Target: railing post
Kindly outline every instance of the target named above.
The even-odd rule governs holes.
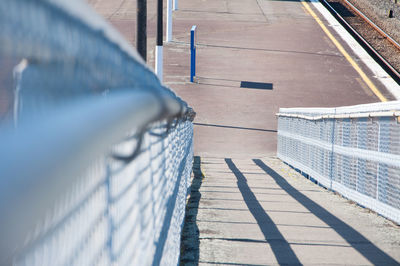
[[[19,117],[22,106],[20,96],[20,92],[22,85],[22,76],[28,65],[28,61],[24,58],[18,65],[14,67],[13,71],[14,85],[14,96],[13,115],[13,119],[14,127],[17,127]]]
[[[376,199],[379,203],[380,199],[380,194],[379,192],[380,188],[379,184],[380,180],[380,164],[378,161],[377,166],[377,170],[376,187]],[[377,141],[378,152],[382,151],[381,150],[381,128],[379,119],[378,118],[376,122],[378,127],[377,138],[378,138]],[[373,119],[372,122],[374,122]]]
[[[166,35],[166,42],[171,42],[172,40],[172,1],[174,0],[167,0],[167,18]]]
[[[113,244],[114,224],[113,219],[111,211],[112,207],[111,182],[111,174],[110,167],[108,164],[106,169],[107,176],[105,181],[106,191],[106,205],[107,203],[106,209],[107,225],[108,225],[106,245],[107,250],[110,261],[113,265],[115,262],[115,257],[113,251]]]
[[[190,79],[190,80],[192,83],[194,79],[193,79],[196,74],[196,69],[195,71],[196,65],[196,30],[197,26],[195,24],[191,29],[190,40],[191,60]]]
[[[334,154],[335,138],[335,134],[336,118],[333,118],[332,122],[331,137],[331,141],[332,147],[331,145],[330,163],[330,188],[329,188],[332,192],[332,187],[334,171]],[[336,107],[334,110],[334,115],[336,115]]]
[[[157,3],[157,42],[155,54],[155,72],[161,82],[162,82],[163,76],[163,0],[158,0]]]
[[[139,53],[142,57],[145,62],[147,59],[147,0],[138,0],[137,3],[137,33],[136,46]]]
[[[173,0],[173,9],[174,11],[178,10],[178,0]]]

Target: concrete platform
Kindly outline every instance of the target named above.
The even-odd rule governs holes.
[[[175,90],[194,107],[197,113],[195,128],[195,151],[196,155],[246,157],[251,154],[259,156],[276,154],[276,120],[275,115],[279,107],[312,107],[316,106],[329,107],[375,102],[379,101],[360,76],[324,32],[300,1],[258,0],[179,0],[179,10],[173,12],[173,42],[165,43],[164,72],[164,82]],[[134,44],[135,36],[136,3],[131,1],[90,0],[91,5],[115,26]],[[375,85],[389,100],[394,98],[385,87],[342,40],[311,4],[312,9]],[[154,68],[154,53],[156,30],[156,0],[148,0],[148,65]],[[192,25],[198,25],[197,40],[197,74],[196,83],[189,83],[190,60],[189,45],[190,29]],[[268,84],[272,89],[251,89],[241,87],[242,81],[247,81]]]
[[[326,106],[340,106],[379,101],[357,73],[299,1],[235,0],[231,1],[213,0],[198,0],[188,1],[180,0],[180,10],[174,13],[174,43],[167,44],[165,81],[193,106],[198,113],[195,130],[195,154],[206,156],[231,156],[266,155],[276,154],[276,120],[274,115],[279,107]],[[189,66],[189,53],[187,44],[191,25],[198,25],[198,63],[196,84],[188,84]],[[346,45],[343,41],[342,44],[379,89],[390,99],[394,99],[380,82]],[[270,84],[272,90],[241,88],[241,81],[247,81]],[[341,40],[332,29],[336,39]]]

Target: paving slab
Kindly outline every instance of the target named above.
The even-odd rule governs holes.
[[[266,157],[259,159],[242,159],[197,157],[195,164],[195,176],[193,189],[187,212],[191,215],[190,219],[197,229],[190,233],[185,224],[184,238],[190,239],[192,244],[199,243],[193,247],[184,246],[182,265],[198,264],[205,265],[287,265],[400,265],[400,228],[393,223],[315,184],[276,158]],[[263,174],[258,173],[261,169]],[[256,178],[253,173],[257,172]]]

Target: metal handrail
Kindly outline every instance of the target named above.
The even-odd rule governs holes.
[[[400,224],[400,202],[398,198],[399,189],[397,185],[399,181],[398,170],[400,166],[400,142],[398,137],[400,133],[399,119],[400,111],[400,101],[368,104],[333,108],[280,108],[278,116],[278,157],[322,185],[337,192],[361,205],[371,209],[395,222]]]
[[[308,120],[314,120],[331,119],[335,119],[356,118],[363,118],[384,117],[399,117],[400,115],[400,111],[384,111],[382,112],[376,112],[356,113],[344,114],[320,115],[316,116],[306,115],[297,114],[279,113],[276,114],[277,117],[285,117],[300,118]]]
[[[127,41],[85,3],[77,0],[2,0],[0,4],[0,55],[12,55],[18,58],[26,58],[25,63],[16,69],[16,111],[14,119],[18,121],[16,129],[12,123],[3,126],[0,131],[0,212],[3,216],[0,220],[0,264],[12,264],[15,253],[28,242],[38,220],[46,216],[46,211],[53,205],[59,195],[80,178],[88,165],[101,155],[113,160],[110,150],[112,146],[120,142],[131,132],[146,132],[151,124],[155,122],[163,123],[177,119],[181,121],[193,121],[195,113],[189,106],[172,91],[162,85],[157,77],[144,63]],[[40,97],[45,95],[45,101]]]

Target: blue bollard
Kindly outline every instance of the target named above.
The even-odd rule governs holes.
[[[195,36],[196,34],[196,30],[197,26],[195,24],[191,29],[191,41],[190,45],[191,55],[191,62],[190,77],[190,81],[193,82],[193,79],[195,75],[196,61],[196,40]]]

